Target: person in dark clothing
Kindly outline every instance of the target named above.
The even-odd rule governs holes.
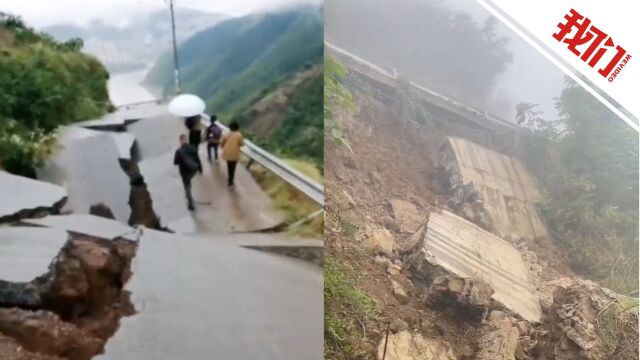
[[[200,115],[196,115],[194,116],[190,116],[185,119],[185,124],[189,132],[189,142],[197,151],[199,145],[201,141],[201,131],[202,127]]]
[[[218,158],[218,149],[222,135],[222,129],[216,124],[217,116],[215,115],[211,115],[211,122],[208,128],[206,134],[208,159],[210,163],[212,159],[211,154],[211,150],[214,149],[214,157],[217,162]]]
[[[197,172],[202,173],[202,165],[196,150],[194,147],[187,143],[187,135],[181,134],[179,138],[180,147],[176,151],[174,157],[174,165],[178,166],[180,174],[183,184],[188,205],[188,209],[192,211],[195,209],[194,202],[191,191],[191,181]]]

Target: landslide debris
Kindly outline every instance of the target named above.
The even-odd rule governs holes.
[[[453,275],[443,275],[434,279],[427,293],[427,301],[431,306],[442,309],[450,313],[451,315],[477,322],[483,321],[486,317],[494,290],[486,283],[478,279],[465,278]]]
[[[538,336],[527,353],[534,357],[543,359],[574,360],[618,359],[633,360],[638,359],[638,300],[615,293],[590,281],[564,278],[552,283],[555,287],[553,291],[553,302],[545,308],[545,315],[540,326],[535,329]]]
[[[102,352],[107,339],[116,332],[121,317],[131,315],[135,312],[127,291],[122,289],[131,275],[131,263],[137,248],[137,242],[123,239],[105,240],[85,235],[73,234],[52,262],[47,273],[27,283],[15,283],[0,281],[0,359],[54,359],[87,360]],[[24,355],[21,349],[37,355]]]

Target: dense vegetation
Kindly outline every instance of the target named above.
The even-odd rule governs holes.
[[[638,135],[634,130],[573,82],[569,81],[557,101],[557,107],[562,117],[556,121],[549,121],[531,104],[519,104],[519,122],[531,129],[528,145],[530,154],[529,165],[538,172],[545,192],[545,201],[542,209],[552,237],[567,249],[567,253],[576,269],[618,291],[633,291],[638,287]]]
[[[321,66],[316,66],[305,71],[290,77],[274,86],[274,90],[270,92],[263,98],[248,109],[235,116],[234,120],[238,121],[246,134],[259,145],[283,157],[303,159],[313,162],[319,169],[323,169],[323,79]]]
[[[108,73],[96,59],[81,53],[82,41],[78,39],[71,39],[65,42],[57,42],[47,34],[37,32],[26,26],[20,18],[0,13],[0,163],[6,170],[20,174],[33,176],[33,167],[46,156],[55,143],[54,132],[58,126],[99,116],[107,111],[110,106],[106,85]]]
[[[480,107],[489,98],[498,79],[513,58],[507,50],[508,39],[495,35],[495,18],[488,18],[485,23],[479,24],[468,14],[450,9],[437,0],[414,1],[410,0],[382,0],[373,2],[369,0],[351,0],[347,1],[334,1],[327,3],[326,18],[326,32],[327,40],[389,70],[396,68],[400,77],[411,80],[469,104]]]

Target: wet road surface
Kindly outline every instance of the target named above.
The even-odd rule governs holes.
[[[196,211],[190,213],[187,209],[183,186],[176,167],[173,163],[174,152],[178,145],[178,135],[186,132],[182,119],[167,115],[137,121],[129,126],[129,130],[136,136],[140,156],[144,159],[139,165],[140,171],[145,180],[153,202],[154,209],[164,225],[179,233],[204,234],[224,234],[232,232],[268,229],[278,225],[284,220],[284,215],[273,208],[270,199],[261,189],[247,170],[240,165],[236,172],[236,186],[232,189],[227,188],[226,165],[223,161],[208,163],[205,144],[201,144],[199,148],[203,169],[203,175],[196,175],[192,181],[193,195],[196,202]]]
[[[16,282],[28,282],[43,274],[47,273],[49,265],[58,254],[68,239],[68,235],[64,230],[30,227],[0,227],[0,280]]]
[[[60,130],[59,137],[60,148],[46,161],[44,166],[37,171],[39,179],[57,184],[64,187],[69,195],[64,210],[72,211],[76,213],[88,213],[91,206],[96,204],[103,203],[111,209],[117,220],[127,223],[131,211],[128,202],[130,190],[129,179],[120,166],[119,159],[131,144],[132,139],[125,134],[115,134],[108,132],[96,131],[75,127],[67,127]]]
[[[323,286],[321,269],[302,262],[249,250],[224,243],[213,243],[208,239],[175,235],[145,230],[133,266],[133,276],[126,287],[132,294],[132,300],[138,312],[135,316],[122,319],[119,330],[108,342],[101,360],[120,359],[152,360],[187,359],[194,360],[225,359],[314,360],[323,358]]]
[[[33,210],[41,208],[50,208],[64,199],[67,195],[63,188],[52,184],[14,175],[0,169],[0,218],[11,216],[16,214],[24,210]]]

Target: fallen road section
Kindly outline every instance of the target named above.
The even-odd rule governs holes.
[[[504,238],[524,238],[531,239],[548,235],[546,229],[539,215],[535,205],[541,198],[537,185],[524,166],[514,158],[483,147],[471,141],[461,138],[449,137],[439,153],[440,184],[448,194],[448,205],[459,215]]]
[[[108,240],[113,240],[120,237],[132,241],[137,241],[139,235],[137,230],[117,221],[104,218],[97,216],[85,214],[70,214],[66,215],[52,215],[42,218],[22,220],[22,223],[38,226],[67,231],[71,233],[81,234]]]
[[[121,359],[187,359],[196,360],[221,359],[269,359],[290,360],[323,358],[323,273],[318,267],[299,261],[242,248],[224,241],[216,243],[215,238],[188,237],[145,229],[132,267],[133,275],[126,287],[138,314],[121,320],[120,328],[107,344],[104,354],[97,358],[102,360]]]
[[[465,219],[446,211],[439,212],[433,211],[430,216],[422,242],[416,244],[410,256],[409,267],[414,274],[428,281],[427,287],[438,276],[445,274],[453,274],[466,278],[479,279],[489,284],[494,291],[493,299],[528,321],[539,322],[541,315],[541,311],[538,296],[530,278],[530,274],[518,250],[510,244]]]
[[[129,301],[129,294],[122,288],[131,276],[130,265],[137,249],[137,242],[118,237],[110,240],[56,229],[32,227],[9,227],[0,229],[0,304],[0,359],[49,359],[88,360],[103,351],[105,342],[116,330],[121,317],[133,314],[134,310]]]
[[[56,212],[60,209],[67,199],[67,194],[63,188],[53,184],[11,174],[5,171],[0,170],[0,223],[19,219],[29,217],[36,213],[41,212],[47,213]]]
[[[0,229],[0,280],[11,282],[28,282],[48,272],[49,265],[61,250],[68,240],[68,234],[64,231],[56,229],[37,228],[29,227],[6,227]]]
[[[89,213],[91,205],[102,203],[111,209],[116,219],[123,222],[128,220],[131,210],[127,202],[131,188],[127,177],[120,165],[119,159],[124,157],[129,158],[134,139],[130,134],[120,134],[90,130],[75,126],[70,126],[59,129],[59,142],[62,146],[53,153],[45,162],[43,166],[37,169],[38,178],[64,187],[68,193],[68,200],[63,209],[79,213]]]

